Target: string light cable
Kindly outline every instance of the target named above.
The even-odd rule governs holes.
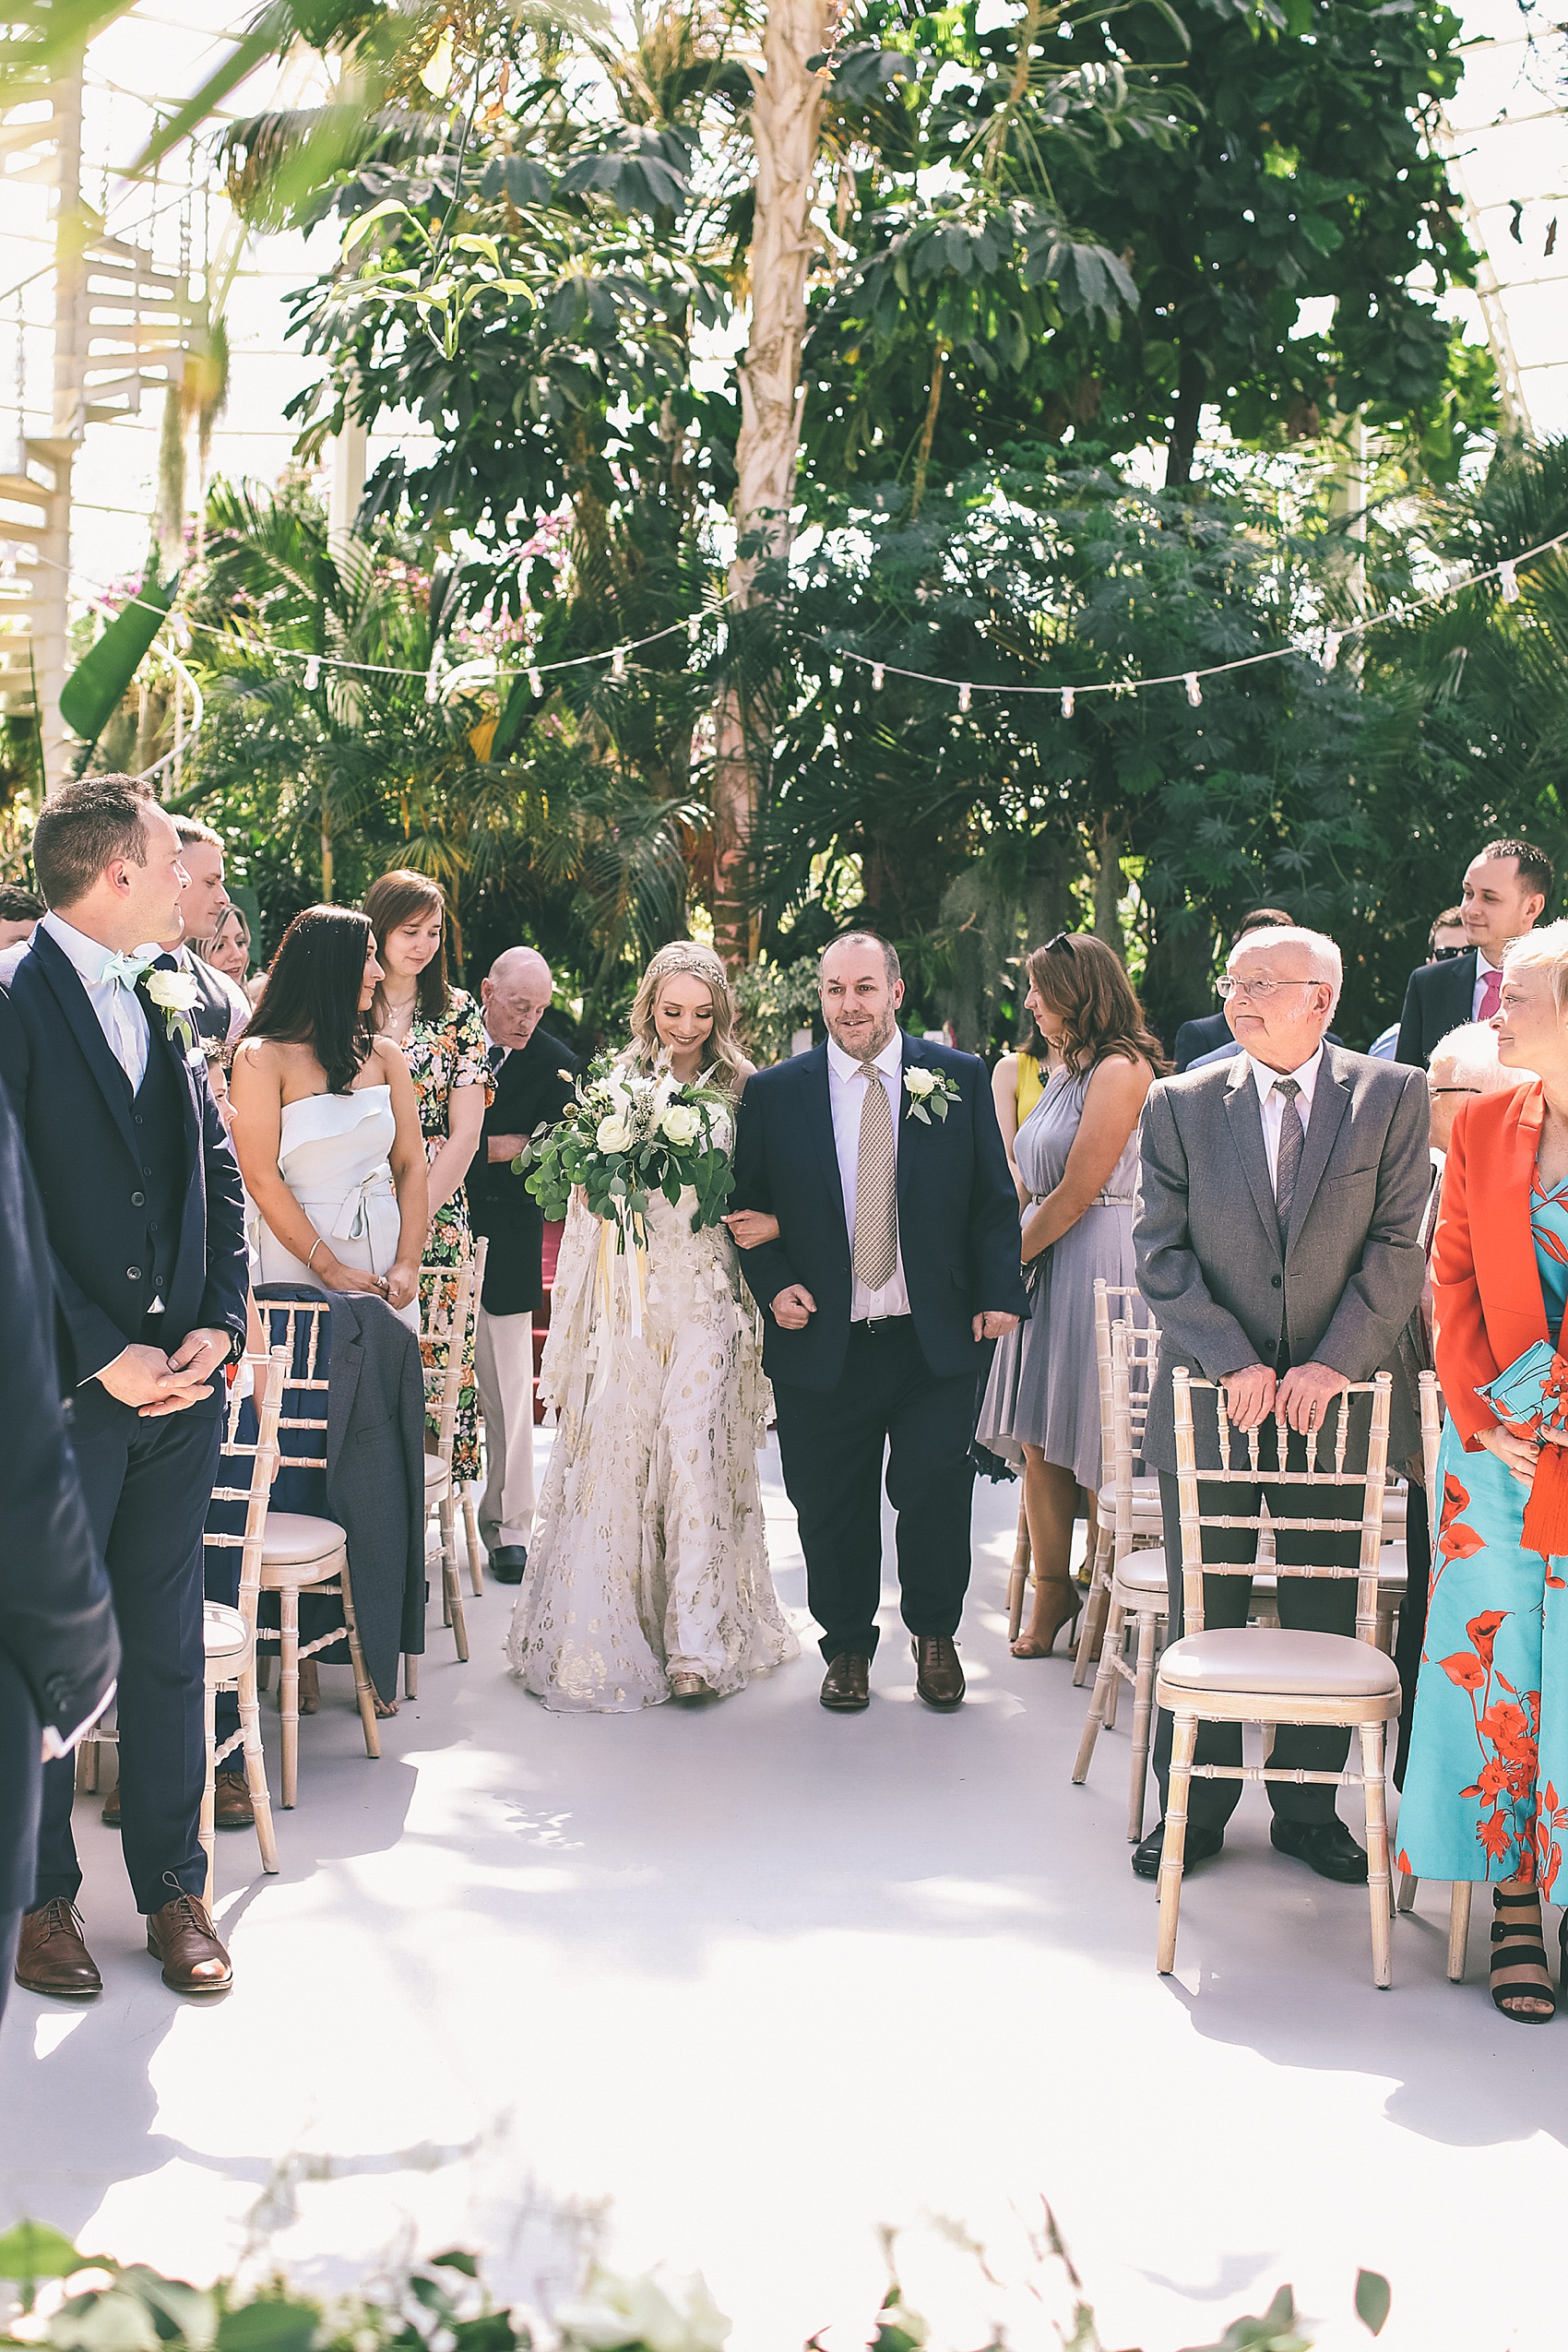
[[[1201,706],[1203,682],[1296,656],[1315,657],[1324,672],[1334,670],[1345,642],[1391,624],[1404,624],[1466,590],[1496,579],[1504,603],[1516,603],[1522,595],[1516,574],[1529,563],[1568,543],[1567,530],[1494,564],[1449,580],[1443,588],[1359,619],[1348,620],[1325,633],[1321,655],[1306,638],[1291,638],[1281,646],[1229,661],[1134,679],[1070,683],[992,683],[935,673],[896,664],[882,656],[835,645],[817,634],[809,639],[840,661],[870,669],[872,688],[881,690],[887,676],[904,677],[926,685],[949,688],[957,695],[959,711],[968,711],[976,694],[1058,697],[1063,718],[1073,717],[1077,698],[1091,695],[1124,695],[1155,687],[1182,686],[1192,707]]]
[[[1180,686],[1193,708],[1202,706],[1202,683],[1293,657],[1315,658],[1325,673],[1335,669],[1344,644],[1391,624],[1405,624],[1464,591],[1496,580],[1504,604],[1519,600],[1518,571],[1568,543],[1567,529],[1494,564],[1451,579],[1440,589],[1325,631],[1321,651],[1304,637],[1228,661],[1134,679],[1064,683],[995,683],[943,675],[887,661],[885,657],[835,645],[817,633],[802,633],[803,641],[818,645],[837,660],[870,670],[872,687],[879,691],[889,675],[955,692],[960,711],[969,711],[974,695],[1054,696],[1064,719],[1073,717],[1079,697],[1096,695],[1124,696],[1157,687]],[[529,659],[509,669],[498,659],[469,659],[444,672],[436,661],[419,669],[369,662],[303,648],[262,645],[226,627],[180,615],[172,625],[239,647],[254,657],[303,663],[305,689],[313,692],[324,671],[422,681],[427,701],[437,702],[455,689],[493,679],[497,689],[525,676],[537,697],[546,677],[603,664],[612,681],[624,681],[635,655],[684,631],[690,640],[707,620],[719,620],[737,600],[733,594],[644,636],[581,655],[544,662]],[[34,550],[34,561],[65,574],[100,611],[108,611],[103,587]],[[156,611],[166,620],[165,609],[134,594],[120,606]]]

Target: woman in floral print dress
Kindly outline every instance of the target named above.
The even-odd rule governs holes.
[[[1546,2022],[1557,2007],[1543,1943],[1540,1901],[1568,1899],[1562,1851],[1568,1839],[1568,1559],[1525,1548],[1522,1525],[1542,1447],[1499,1420],[1478,1392],[1538,1340],[1560,1349],[1568,1288],[1568,925],[1561,921],[1515,941],[1507,952],[1496,1030],[1503,1066],[1541,1073],[1538,1081],[1467,1103],[1455,1123],[1432,1253],[1437,1369],[1449,1415],[1439,1467],[1440,1514],[1433,1550],[1428,1616],[1397,1835],[1398,1866],[1421,1878],[1490,1883],[1493,1889],[1491,1994],[1498,2008],[1517,2022]],[[1558,1938],[1568,1967],[1568,1922]]]
[[[479,1146],[483,1117],[494,1094],[481,1010],[475,998],[447,983],[445,897],[436,883],[410,870],[394,870],[373,885],[363,900],[385,973],[372,1013],[375,1029],[399,1046],[414,1082],[429,1161],[430,1229],[424,1263],[457,1266],[473,1247],[463,1181]],[[480,1477],[472,1326],[470,1322],[458,1402],[452,1467],[455,1481]],[[427,1338],[422,1343],[427,1370],[445,1372],[446,1344]]]

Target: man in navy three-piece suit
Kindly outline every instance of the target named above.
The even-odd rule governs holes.
[[[942,1711],[960,1705],[966,1686],[955,1643],[970,1572],[971,1454],[978,1384],[993,1344],[1025,1312],[1017,1206],[984,1067],[977,1057],[911,1039],[897,1026],[904,992],[896,951],[874,934],[855,932],[826,950],[818,975],[827,1043],[748,1079],[737,1123],[735,1206],[777,1218],[778,1237],[742,1251],[742,1272],[766,1317],[764,1365],[772,1382],[785,1482],[798,1515],[812,1611],[822,1628],[823,1705],[844,1713],[866,1707],[881,1587],[880,1488],[885,1451],[904,1621],[911,1636],[921,1698]]]
[[[246,1273],[243,1193],[231,1145],[179,1007],[187,979],[148,944],[176,935],[186,879],[173,821],[126,778],[98,776],[69,783],[48,799],[33,830],[33,860],[47,912],[0,1000],[0,1072],[42,1200],[56,1310],[56,1339],[75,1452],[92,1534],[106,1563],[123,1655],[118,1693],[123,1847],[133,1891],[166,1983],[184,1993],[224,1990],[232,1972],[204,1902],[206,1867],[196,1831],[205,1774],[202,1528],[218,1464],[224,1369],[244,1348]],[[20,1930],[16,1978],[28,1990],[72,1999],[101,1989],[76,1906],[81,1875],[71,1832],[74,1767],[68,1756],[44,1766],[37,1877]]]

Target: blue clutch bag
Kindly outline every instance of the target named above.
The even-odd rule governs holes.
[[[1545,1427],[1568,1431],[1568,1365],[1548,1341],[1534,1343],[1491,1382],[1478,1387],[1476,1393],[1508,1425],[1538,1437]]]

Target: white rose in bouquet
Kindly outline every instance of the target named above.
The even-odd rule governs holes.
[[[624,1119],[612,1113],[601,1119],[596,1131],[596,1144],[600,1150],[611,1153],[625,1151],[630,1142],[630,1131]]]
[[[696,1141],[702,1130],[702,1116],[695,1107],[676,1103],[666,1109],[659,1122],[660,1130],[669,1142],[679,1148],[688,1146]]]

